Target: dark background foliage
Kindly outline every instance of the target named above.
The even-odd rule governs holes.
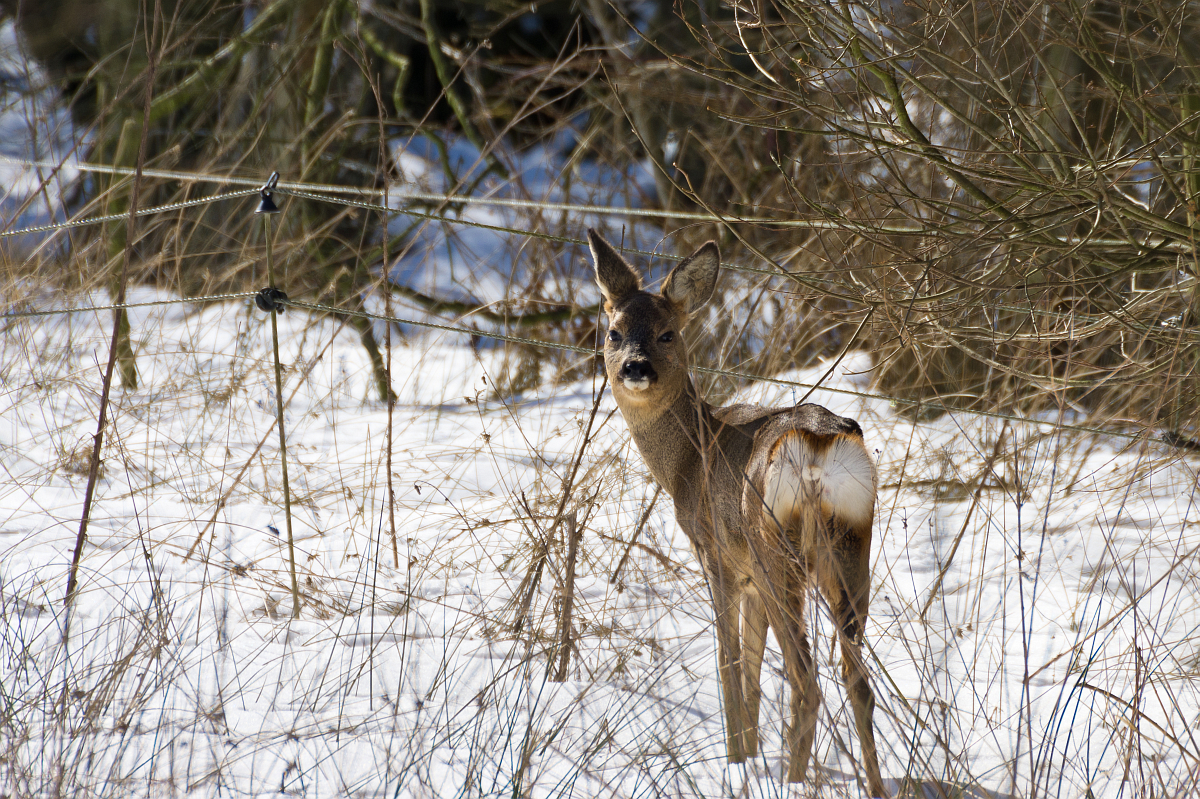
[[[945,405],[1094,414],[1191,433],[1195,426],[1196,218],[1200,116],[1200,8],[1188,2],[809,2],[758,0],[749,3],[459,0],[342,1],[9,0],[2,5],[85,137],[82,161],[133,166],[144,143],[146,167],[256,176],[279,170],[288,180],[380,188],[399,175],[387,141],[421,135],[444,152],[460,137],[471,142],[484,164],[472,172],[442,159],[453,193],[493,191],[511,179],[507,155],[570,132],[570,158],[614,165],[652,163],[655,191],[640,201],[665,212],[659,223],[679,252],[716,235],[728,262],[775,272],[726,275],[723,310],[709,318],[700,343],[717,362],[746,371],[776,372],[861,347],[876,353],[878,389],[936,412]],[[351,311],[382,291],[384,251],[395,256],[410,243],[413,230],[346,207],[296,200],[278,232],[291,292]],[[250,218],[216,205],[139,222],[127,277],[194,295],[262,285],[262,235]],[[508,321],[537,323],[538,335],[586,342],[595,319],[559,281],[534,279],[521,297],[474,297],[478,305],[505,303]],[[70,246],[115,286],[125,247],[124,231],[110,226],[77,233]],[[120,211],[129,200],[129,180],[84,178],[73,187],[72,210]],[[138,203],[163,203],[195,195],[195,183],[145,177]],[[389,288],[428,309],[458,308],[400,283]],[[351,317],[377,365],[380,391],[386,387],[372,325]],[[728,224],[681,223],[669,213],[708,211]],[[558,263],[579,263],[578,247]],[[535,306],[554,313],[525,318]]]

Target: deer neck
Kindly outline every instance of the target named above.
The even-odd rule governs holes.
[[[622,403],[618,396],[618,404],[641,455],[656,480],[674,497],[679,498],[687,485],[696,485],[702,465],[701,448],[706,439],[710,439],[716,426],[711,406],[701,399],[689,376],[685,386],[673,400],[655,408],[638,407],[630,403]]]

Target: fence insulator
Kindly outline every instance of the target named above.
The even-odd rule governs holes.
[[[272,173],[268,180],[260,189],[260,202],[255,211],[256,214],[275,214],[280,212],[280,210],[273,200],[272,194],[277,185],[279,177],[278,171]]]
[[[281,313],[285,311],[288,298],[285,292],[273,286],[268,286],[259,290],[255,295],[255,303],[258,308],[265,312],[277,311]]]

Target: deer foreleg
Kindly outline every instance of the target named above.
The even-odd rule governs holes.
[[[718,649],[718,668],[725,710],[727,750],[728,761],[735,764],[744,762],[747,753],[743,744],[743,733],[746,727],[746,716],[742,684],[741,649],[739,639],[739,617],[738,597],[731,578],[718,567],[713,569],[709,576],[713,600]]]
[[[745,715],[744,752],[747,757],[755,757],[758,752],[758,727],[761,696],[761,669],[768,625],[763,602],[757,591],[752,588],[743,593],[741,604],[742,682]]]

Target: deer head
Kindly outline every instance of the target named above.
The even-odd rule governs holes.
[[[624,411],[638,409],[653,416],[669,407],[685,388],[689,379],[686,345],[680,333],[690,317],[712,297],[719,269],[719,252],[715,242],[708,242],[674,268],[657,294],[642,290],[640,276],[616,250],[593,230],[589,229],[588,234],[598,284],[603,296],[608,325],[604,354],[606,369],[614,395]]]

